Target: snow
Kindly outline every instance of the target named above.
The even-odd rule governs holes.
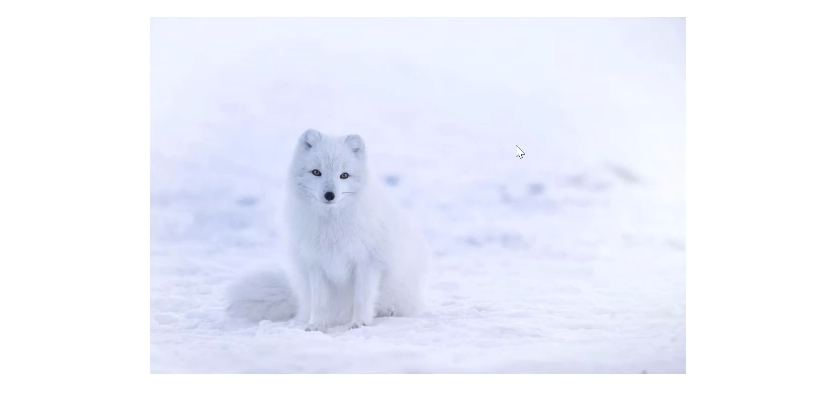
[[[161,373],[685,373],[685,201],[684,197],[685,107],[685,26],[682,20],[657,19],[367,20],[159,19],[151,27],[151,372]],[[289,322],[253,322],[227,314],[227,292],[259,273],[276,270],[285,262],[280,215],[285,173],[297,136],[308,127],[330,134],[360,133],[367,143],[372,169],[425,235],[433,251],[426,312],[411,318],[377,318],[372,326],[352,330],[336,327],[325,333],[306,332]],[[521,159],[515,158],[516,144],[527,154]]]

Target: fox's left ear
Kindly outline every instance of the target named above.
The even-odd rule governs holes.
[[[319,142],[321,141],[322,137],[321,133],[317,130],[313,129],[308,129],[300,136],[299,140],[300,146],[306,149],[310,149]]]
[[[349,135],[345,138],[345,142],[352,151],[358,155],[362,155],[365,150],[365,145],[363,139],[358,135],[352,134],[354,135]]]

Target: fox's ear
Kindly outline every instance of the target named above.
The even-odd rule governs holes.
[[[345,138],[345,142],[352,151],[357,154],[363,154],[365,147],[363,139],[358,135],[352,134],[354,135],[349,135]]]
[[[312,148],[315,144],[321,141],[322,136],[320,132],[314,129],[308,129],[300,136],[299,141],[300,144],[303,148],[308,149]]]

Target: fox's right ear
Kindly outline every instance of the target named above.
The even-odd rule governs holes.
[[[353,134],[345,137],[345,142],[353,152],[359,155],[363,155],[365,146],[363,139],[359,135]]]
[[[299,141],[300,146],[305,149],[309,149],[313,147],[317,143],[321,140],[322,136],[320,132],[314,129],[308,129],[300,136]]]

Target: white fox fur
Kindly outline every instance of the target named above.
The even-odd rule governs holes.
[[[289,187],[286,213],[291,264],[287,269],[288,279],[280,282],[279,275],[254,276],[248,285],[265,286],[249,294],[238,287],[232,289],[229,311],[233,314],[254,319],[284,320],[294,313],[297,321],[307,325],[306,330],[323,330],[331,326],[349,324],[351,328],[370,325],[375,316],[403,316],[417,313],[423,306],[424,274],[427,266],[428,250],[422,237],[410,226],[397,207],[388,200],[382,186],[368,172],[365,142],[357,135],[338,137],[324,135],[315,130],[307,130],[300,136],[289,172]],[[262,296],[274,297],[263,303]]]

